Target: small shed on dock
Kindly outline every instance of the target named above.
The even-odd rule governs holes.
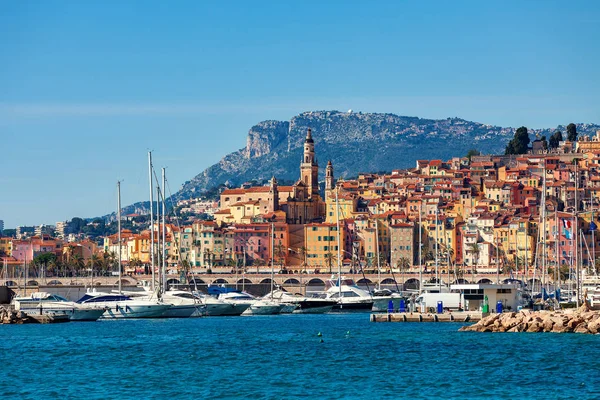
[[[492,284],[483,283],[479,284],[457,284],[451,285],[451,290],[461,292],[461,301],[465,310],[470,311],[481,311],[483,307],[486,296],[489,306],[489,312],[496,312],[497,303],[502,301],[502,307],[503,311],[511,310],[516,311],[521,299],[521,293],[519,287],[513,284]]]

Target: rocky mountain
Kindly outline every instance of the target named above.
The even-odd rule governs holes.
[[[289,121],[263,121],[252,127],[248,133],[246,147],[227,155],[218,163],[208,168],[183,185],[183,189],[174,196],[179,199],[197,197],[221,184],[236,187],[245,182],[253,180],[260,182],[275,176],[280,180],[293,181],[299,178],[299,167],[306,130],[310,127],[315,141],[315,149],[320,168],[320,176],[324,177],[324,169],[328,160],[332,161],[336,178],[354,176],[361,172],[374,172],[413,167],[417,159],[448,159],[455,156],[464,156],[469,149],[477,149],[483,154],[502,154],[507,142],[513,137],[515,128],[506,128],[478,123],[456,118],[437,120],[388,114],[327,111],[314,111],[300,114]],[[549,136],[557,129],[566,132],[565,125],[550,129],[530,130],[532,141],[536,134]],[[579,134],[593,134],[600,126],[592,124],[577,124]]]

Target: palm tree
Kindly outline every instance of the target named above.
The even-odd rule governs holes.
[[[402,278],[402,290],[404,290],[404,284],[405,286],[404,277],[404,272],[410,268],[410,261],[405,257],[400,257],[397,261],[396,265],[400,271]]]
[[[333,253],[329,252],[326,254],[325,255],[325,260],[328,267],[329,273],[330,274],[332,274],[332,266],[335,261],[337,258]]]
[[[267,263],[261,258],[257,258],[253,260],[253,264],[255,265],[257,269],[257,273],[261,272],[259,270],[260,267],[265,265]]]
[[[301,269],[301,273],[303,272],[306,267],[306,258],[308,251],[308,249],[304,246],[303,246],[298,249],[302,258]]]
[[[76,254],[71,257],[71,265],[75,273],[75,276],[80,276],[81,270],[85,269],[85,262],[84,258],[77,254]]]
[[[471,243],[469,246],[469,250],[471,251],[473,256],[472,261],[472,275],[474,279],[475,273],[475,268],[478,262],[479,255],[480,253],[480,249],[478,243],[474,242],[476,243]]]
[[[275,256],[277,257],[282,268],[283,270],[283,266],[285,259],[285,246],[282,246],[284,245],[280,243],[275,246]]]

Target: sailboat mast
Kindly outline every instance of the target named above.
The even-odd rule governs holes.
[[[161,195],[162,203],[162,274],[163,288],[163,292],[166,292],[167,288],[166,271],[166,236],[165,213],[166,215],[165,208],[165,193],[166,181],[165,168],[162,168],[162,197]],[[174,233],[172,230],[172,238],[174,241]]]
[[[152,172],[153,168],[152,163],[152,153],[148,151],[149,171],[149,178],[150,200],[150,253],[151,275],[151,288],[153,292],[155,288],[155,274],[154,267],[155,263],[154,256],[154,224],[153,201],[153,185]]]
[[[271,300],[273,299],[274,281],[274,224],[272,221],[271,226]]]
[[[575,214],[573,231],[574,235],[575,251],[575,280],[576,304],[579,309],[580,303],[580,291],[579,278],[580,274],[579,267],[579,250],[578,229],[578,203],[577,199],[578,185],[578,180],[577,161],[575,164],[575,192],[574,196],[575,202]]]
[[[157,181],[156,195],[157,194],[157,214],[156,218],[157,228],[157,267],[158,271],[157,272],[159,292],[162,288],[162,275],[160,272],[160,268],[161,256],[160,258],[161,250],[161,220],[160,197],[160,188]]]
[[[119,295],[122,291],[121,272],[122,267],[121,262],[122,264],[121,244],[122,246],[121,239],[121,207],[120,184],[120,180],[117,183],[117,215],[118,237],[118,272],[119,280],[118,285]]]
[[[340,231],[339,210],[339,198],[338,194],[339,190],[339,187],[336,187],[336,216],[337,238],[337,250],[338,276],[339,300],[341,301],[342,295],[341,285],[342,281],[340,257],[341,257]]]
[[[378,290],[381,290],[381,280],[380,251],[379,245],[378,226],[378,219],[376,216],[375,220],[376,234],[376,255],[377,259],[378,277]]]
[[[541,206],[542,228],[542,261],[541,259],[542,267],[541,276],[542,288],[546,288],[546,193],[545,164],[543,170],[542,202]]]
[[[422,211],[422,199],[420,199],[419,212],[419,250],[418,248],[419,256],[419,291],[422,292],[422,284],[423,280],[422,269],[423,271],[422,264]]]
[[[558,214],[558,209],[556,206],[555,211],[555,240],[556,260],[554,278],[555,285],[553,286],[560,288],[560,232]]]
[[[441,285],[439,273],[438,252],[438,204],[436,204],[435,215],[435,230],[436,228],[435,235],[435,272],[438,285],[438,292],[441,292]]]

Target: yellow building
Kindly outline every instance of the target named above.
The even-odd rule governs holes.
[[[494,228],[494,235],[499,244],[500,251],[503,253],[502,257],[509,263],[514,266],[518,263],[519,271],[524,268],[524,262],[529,269],[535,258],[535,246],[536,242],[534,228],[530,221],[523,219],[516,219],[506,224]]]
[[[353,217],[356,210],[357,200],[356,196],[350,194],[344,193],[338,193],[338,206],[336,210],[336,202],[335,191],[326,199],[326,223],[336,223],[337,219],[341,220]]]
[[[305,238],[306,258],[309,267],[316,268],[323,272],[335,271],[337,269],[338,243],[338,233],[336,224],[326,223],[313,223],[305,225]],[[343,244],[346,240],[346,233],[342,225],[339,237],[339,242],[341,246],[340,253],[342,258],[347,256],[344,251]]]
[[[13,255],[12,254],[12,238],[10,237],[0,237],[0,255],[5,254],[3,255],[9,256]]]

